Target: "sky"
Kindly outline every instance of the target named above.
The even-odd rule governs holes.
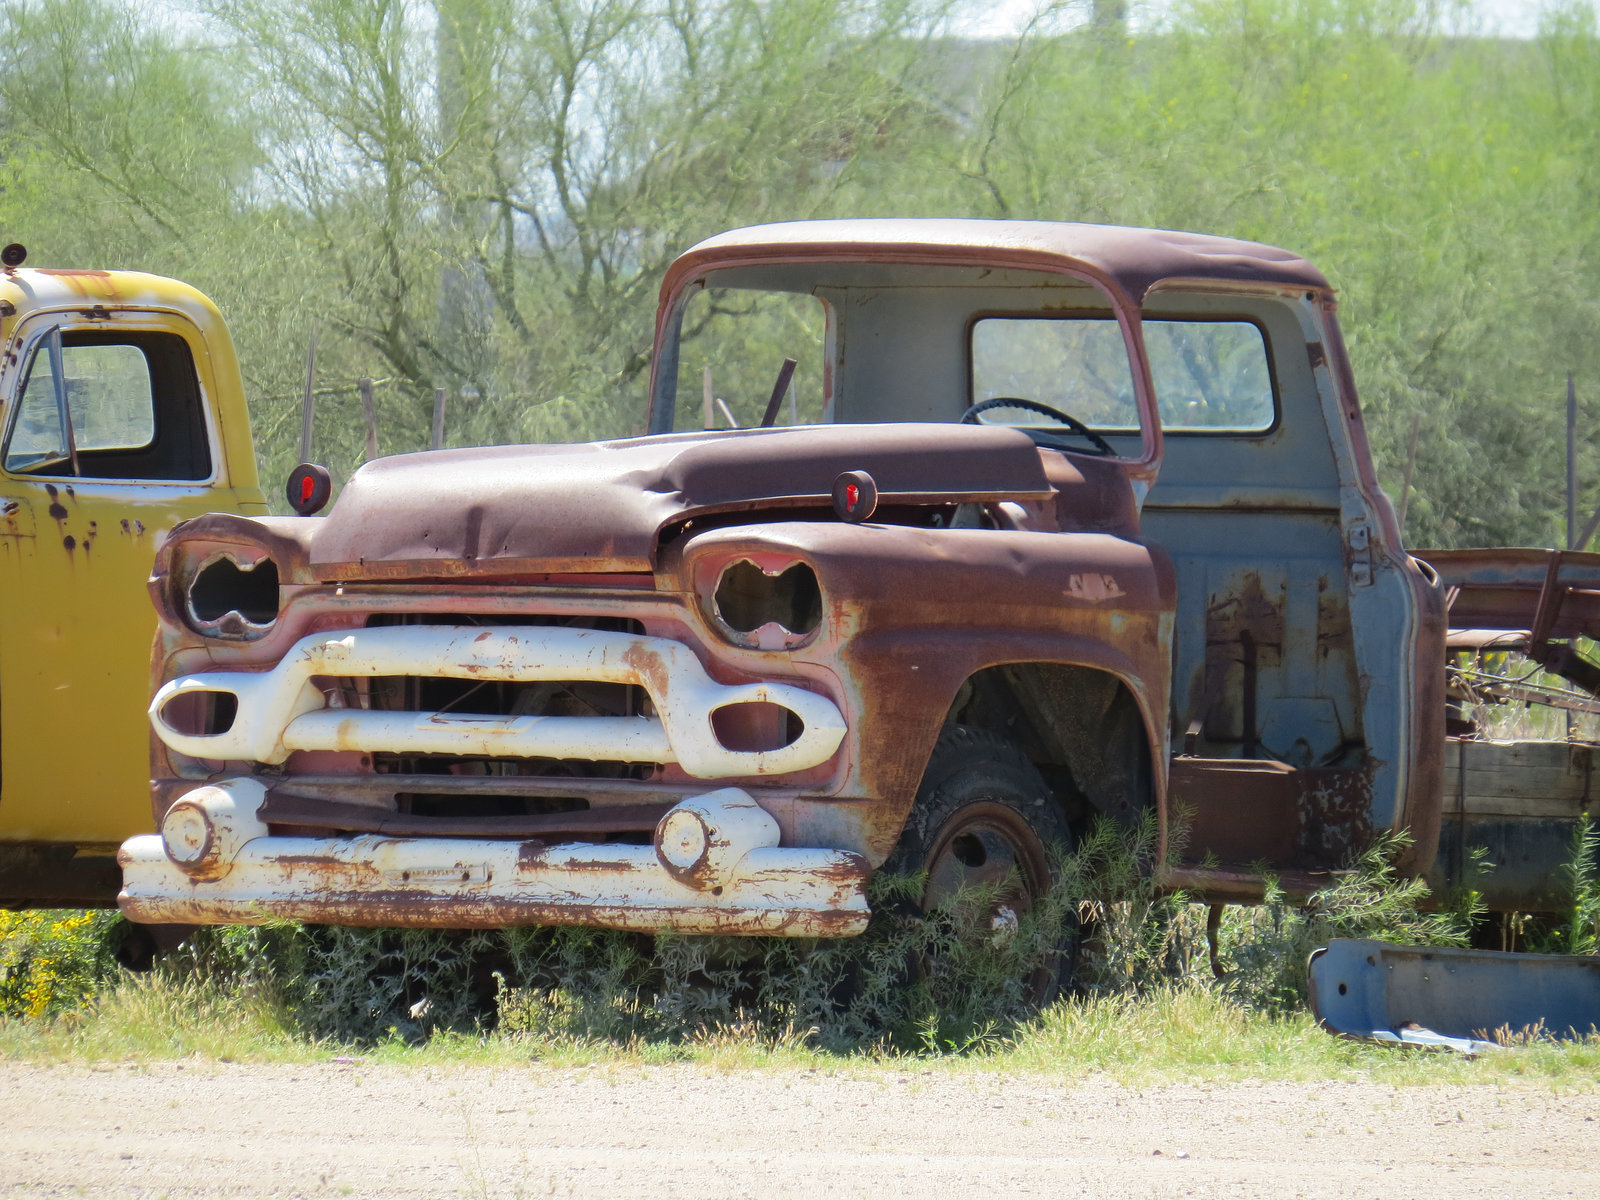
[[[1472,19],[1478,23],[1478,32],[1507,37],[1531,37],[1537,33],[1542,0],[1471,0]],[[1040,6],[1040,0],[992,0],[981,15],[976,15],[958,23],[962,32],[970,36],[1002,36],[1016,32]],[[1130,0],[1129,7],[1135,23],[1158,20],[1161,13],[1169,7],[1171,0]]]

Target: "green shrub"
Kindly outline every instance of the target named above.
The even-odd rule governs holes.
[[[1571,907],[1567,926],[1565,951],[1570,954],[1600,954],[1600,834],[1588,813],[1583,813],[1574,831],[1569,862],[1563,867],[1571,888]]]
[[[941,914],[922,915],[913,903],[922,881],[879,875],[868,883],[875,920],[859,938],[832,940],[641,935],[575,928],[478,931],[380,930],[276,924],[202,929],[159,962],[150,981],[119,982],[113,958],[118,919],[110,913],[0,914],[0,1002],[11,1016],[38,1023],[64,1013],[165,1013],[192,1001],[211,1015],[233,1003],[237,1025],[318,1043],[357,1044],[422,1040],[446,1031],[654,1047],[665,1053],[727,1035],[747,1044],[808,1046],[841,1053],[873,1048],[927,1054],[980,1050],[1016,1039],[1030,1015],[1029,975],[1081,926],[1082,945],[1074,987],[1082,1003],[1208,992],[1244,1011],[1285,1015],[1304,1006],[1307,955],[1331,937],[1371,937],[1408,942],[1462,944],[1475,914],[1472,892],[1447,912],[1427,912],[1431,900],[1422,881],[1398,878],[1392,864],[1403,840],[1377,841],[1329,887],[1298,903],[1270,885],[1265,904],[1227,909],[1216,930],[1221,979],[1214,977],[1207,935],[1208,906],[1155,888],[1156,826],[1151,820],[1129,831],[1101,822],[1058,865],[1058,883],[1016,922],[994,927],[994,894],[972,888]],[[1586,823],[1573,843],[1573,917],[1561,947],[1593,947],[1600,909],[1599,835]]]
[[[0,1017],[39,1019],[83,1007],[116,973],[115,952],[126,925],[114,910],[34,910],[21,912],[0,912]]]

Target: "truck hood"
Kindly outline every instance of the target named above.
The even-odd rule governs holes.
[[[376,460],[355,473],[311,540],[310,566],[318,578],[425,578],[517,571],[645,572],[651,569],[660,530],[669,524],[700,513],[826,505],[841,472],[864,469],[876,480],[882,503],[1041,500],[1054,494],[1035,447],[1026,434],[1007,428],[946,424],[820,426],[670,435],[589,444],[513,446],[418,453]]]

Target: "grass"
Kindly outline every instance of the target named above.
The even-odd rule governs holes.
[[[0,1056],[34,1063],[151,1062],[179,1059],[219,1062],[322,1062],[351,1058],[367,1065],[410,1068],[455,1067],[633,1068],[681,1064],[709,1071],[820,1070],[867,1077],[907,1072],[1025,1074],[1070,1079],[1105,1077],[1122,1083],[1359,1080],[1403,1086],[1527,1084],[1564,1090],[1592,1090],[1600,1078],[1600,1037],[1574,1043],[1538,1042],[1472,1058],[1414,1048],[1388,1048],[1330,1037],[1302,1012],[1279,1017],[1248,1008],[1218,991],[1188,985],[1159,988],[1141,995],[1080,996],[1059,1002],[1006,1032],[964,1047],[907,1052],[884,1041],[842,1052],[823,1049],[801,1030],[775,1031],[748,1023],[712,1024],[676,1040],[575,1034],[437,1031],[419,1040],[393,1036],[366,1043],[306,1037],[271,1005],[158,973],[123,979],[84,1011],[46,1021],[12,1021],[0,1026]]]
[[[1447,912],[1428,912],[1426,889],[1392,873],[1392,844],[1372,847],[1342,882],[1296,907],[1274,894],[1260,907],[1229,910],[1221,928],[1222,979],[1214,978],[1205,944],[1206,908],[1149,887],[1150,832],[1101,827],[1062,865],[1058,888],[1012,931],[997,935],[987,921],[990,897],[972,892],[935,920],[906,908],[907,881],[875,880],[872,904],[883,915],[861,938],[838,942],[633,935],[574,929],[488,931],[470,934],[275,926],[203,930],[144,976],[114,966],[115,916],[78,913],[4,914],[0,941],[0,1055],[39,1062],[202,1060],[311,1061],[340,1057],[408,1065],[635,1065],[689,1063],[713,1070],[770,1069],[996,1071],[1141,1080],[1376,1079],[1398,1083],[1535,1081],[1559,1087],[1589,1087],[1600,1074],[1600,1037],[1563,1045],[1539,1038],[1476,1058],[1343,1041],[1318,1029],[1304,1008],[1306,955],[1333,935],[1459,945],[1476,914],[1470,893]],[[1017,981],[1081,919],[1087,934],[1075,991],[1041,1012],[1030,1011]],[[1572,930],[1552,934],[1552,946],[1595,945],[1596,837],[1585,827],[1574,842]]]

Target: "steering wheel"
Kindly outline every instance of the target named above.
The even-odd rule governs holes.
[[[978,417],[981,413],[998,408],[1008,407],[1031,411],[1050,418],[1066,426],[1071,432],[1088,440],[1094,448],[1094,453],[1105,456],[1116,456],[1116,450],[1103,437],[1077,418],[1043,403],[1026,398],[1005,396],[991,398],[975,403],[967,408],[960,419],[961,423],[979,424]],[[1067,449],[1083,452],[1081,448],[1061,446],[1048,438],[1045,443],[1059,449]],[[1032,437],[1034,431],[1025,431]]]

